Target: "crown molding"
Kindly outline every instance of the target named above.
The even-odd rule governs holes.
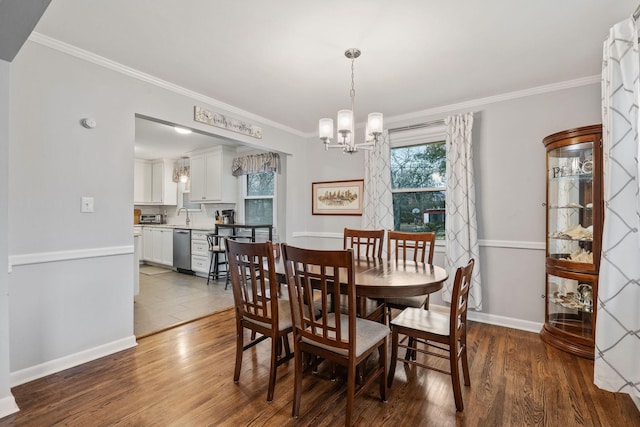
[[[433,116],[442,115],[456,111],[463,110],[472,110],[487,105],[530,96],[558,91],[571,88],[601,83],[601,75],[594,75],[577,79],[560,82],[492,96],[462,102],[434,108],[428,109],[391,117],[385,117],[385,126],[389,128],[393,127],[388,125],[414,120],[424,121],[424,119]],[[308,139],[317,135],[312,132],[304,134]],[[360,128],[364,129],[364,124],[356,125],[356,128]]]
[[[471,110],[486,105],[541,94],[553,92],[576,87],[600,83],[601,79],[601,75],[594,75],[577,79],[560,82],[506,93],[448,105],[419,111],[392,117],[384,121],[389,124],[415,119],[419,119],[423,120],[426,117],[447,113],[460,110]]]
[[[29,37],[30,41],[37,43],[106,68],[207,104],[212,107],[221,109],[270,126],[303,138],[310,138],[315,136],[315,132],[303,132],[215,99],[177,85],[132,68],[34,31]],[[571,88],[593,84],[600,83],[601,75],[594,75],[581,78],[531,88],[448,105],[414,112],[402,115],[385,118],[385,124],[391,124],[418,119],[422,120],[426,117],[438,115],[460,110],[471,110],[485,105]],[[359,129],[365,125],[357,125]]]
[[[232,114],[240,115],[243,118],[253,120],[272,127],[300,137],[306,137],[305,133],[263,117],[238,108],[231,105],[156,77],[74,46],[34,31],[29,37],[28,40],[97,65],[139,80],[204,103],[211,107],[221,109]]]

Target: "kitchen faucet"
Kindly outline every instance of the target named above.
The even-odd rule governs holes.
[[[188,209],[183,207],[184,208],[179,208],[178,211],[177,216],[179,216],[181,211],[184,210],[186,213],[186,226],[189,226],[190,224],[190,220],[189,216]]]

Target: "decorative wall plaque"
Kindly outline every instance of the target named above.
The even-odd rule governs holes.
[[[228,130],[247,135],[258,139],[262,139],[262,130],[261,128],[239,120],[195,106],[194,109],[194,120],[203,123]]]

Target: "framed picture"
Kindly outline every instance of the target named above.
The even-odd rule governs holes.
[[[318,182],[312,183],[312,215],[362,215],[363,207],[363,194],[364,180],[359,180],[334,181],[326,182]]]

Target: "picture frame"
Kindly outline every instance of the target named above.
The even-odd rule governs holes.
[[[364,179],[317,182],[312,182],[312,215],[348,215],[361,216],[363,211]]]

